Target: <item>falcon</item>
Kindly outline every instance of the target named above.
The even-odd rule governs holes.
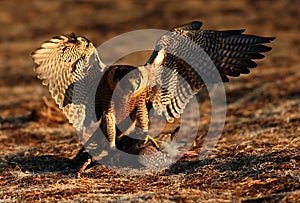
[[[155,111],[169,122],[173,122],[175,118],[180,118],[187,104],[193,95],[198,93],[207,81],[211,83],[228,82],[228,76],[236,77],[242,74],[248,74],[257,64],[252,60],[265,58],[262,53],[270,51],[271,47],[263,45],[271,42],[276,37],[262,37],[243,33],[245,29],[216,31],[201,29],[202,23],[197,20],[172,29],[159,39],[149,60],[143,66],[115,65],[106,66],[101,60],[95,47],[90,40],[84,37],[76,36],[74,33],[53,38],[42,44],[40,48],[33,52],[31,56],[37,65],[34,70],[38,78],[42,80],[44,85],[48,86],[51,95],[69,120],[79,132],[94,122],[99,122],[102,130],[108,141],[110,148],[115,148],[117,141],[137,128],[142,132],[146,141],[150,138],[158,149],[159,145],[148,132],[149,124],[149,109],[153,107]],[[126,126],[124,131],[117,127],[128,118],[132,120],[131,124]]]

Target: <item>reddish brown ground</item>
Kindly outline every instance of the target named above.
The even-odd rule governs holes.
[[[148,4],[139,1],[48,1],[17,0],[0,2],[0,144],[0,201],[74,201],[89,202],[95,200],[107,201],[111,200],[134,201],[190,202],[194,201],[217,202],[296,202],[300,197],[300,66],[299,58],[300,52],[300,5],[298,1],[173,1],[151,0]],[[81,146],[74,130],[60,113],[53,110],[50,118],[41,96],[45,96],[52,102],[46,88],[37,80],[33,71],[34,64],[30,57],[30,52],[39,47],[43,41],[60,34],[74,32],[87,37],[97,45],[113,37],[128,31],[147,28],[167,29],[192,20],[203,20],[205,29],[232,29],[247,28],[247,32],[265,36],[276,36],[277,38],[272,44],[273,50],[267,54],[266,60],[259,61],[259,68],[252,70],[251,75],[234,79],[226,86],[228,109],[225,128],[217,146],[209,157],[200,161],[181,162],[168,169],[155,174],[136,176],[125,175],[108,169],[100,165],[94,167],[81,174],[81,178],[77,178],[75,168],[70,159],[77,153]],[[143,64],[147,57],[136,56],[129,57],[126,63]],[[209,120],[204,118],[199,134],[204,134]],[[209,112],[209,100],[205,99],[202,105],[203,112]]]

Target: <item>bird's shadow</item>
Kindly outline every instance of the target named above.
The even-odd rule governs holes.
[[[18,154],[9,156],[0,161],[0,169],[3,170],[8,167],[17,168],[24,172],[28,172],[38,174],[51,173],[64,174],[68,174],[77,173],[80,167],[78,167],[80,166],[75,164],[73,160],[68,158],[56,156],[54,155],[46,155],[36,156],[32,155],[26,156],[21,156]]]
[[[300,161],[300,156],[292,157],[280,152],[273,152],[271,153],[253,155],[247,155],[236,157],[231,157],[228,159],[216,156],[212,158],[194,159],[182,159],[172,165],[161,172],[162,171],[156,171],[161,174],[168,175],[185,173],[183,174],[189,174],[198,173],[201,169],[203,167],[210,165],[216,170],[221,172],[228,171],[228,175],[237,175],[240,177],[255,177],[268,171],[274,166],[290,162],[291,158]],[[19,153],[11,155],[8,155],[0,160],[0,170],[3,171],[8,166],[21,169],[24,172],[31,172],[37,174],[49,173],[66,174],[77,174],[90,155],[85,151],[81,156],[82,157],[77,156],[77,159],[67,158],[54,155],[42,155],[38,156],[32,155],[27,155],[24,153]],[[272,163],[274,164],[267,167],[262,167],[267,163]],[[95,162],[88,167],[90,168],[100,163]],[[131,167],[125,166],[129,169]]]

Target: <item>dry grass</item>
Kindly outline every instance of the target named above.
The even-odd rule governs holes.
[[[223,1],[202,2],[192,0],[184,3],[180,1],[152,1],[146,4],[139,1],[49,1],[0,1],[0,23],[2,27],[0,34],[0,144],[0,201],[11,202],[26,201],[78,201],[82,202],[101,201],[111,201],[140,202],[144,201],[181,202],[297,202],[300,197],[300,76],[299,66],[300,42],[299,5],[293,1],[278,1],[274,2],[264,1]],[[226,123],[221,139],[211,155],[202,160],[186,159],[175,164],[170,168],[157,173],[138,176],[128,175],[97,165],[87,170],[77,177],[79,166],[70,160],[79,150],[81,146],[74,130],[59,111],[55,109],[46,88],[42,87],[32,71],[34,65],[30,58],[29,54],[45,40],[56,35],[73,32],[86,36],[97,44],[124,32],[144,28],[159,28],[166,29],[195,19],[202,20],[205,28],[215,29],[246,28],[248,33],[278,37],[272,44],[273,49],[250,75],[234,79],[226,86],[228,107]],[[209,121],[209,101],[204,99],[200,109],[204,114],[199,133],[199,138],[205,134]],[[146,56],[132,55],[127,63],[143,64]]]

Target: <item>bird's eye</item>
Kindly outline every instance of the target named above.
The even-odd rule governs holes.
[[[136,81],[135,81],[138,86],[139,86],[141,82],[141,78],[137,78]]]

